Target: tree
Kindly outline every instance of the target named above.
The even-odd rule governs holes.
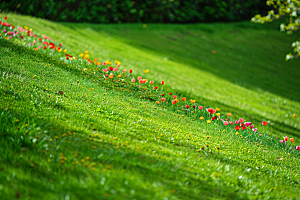
[[[286,16],[287,16],[288,20],[288,24],[283,24],[283,22],[280,26],[280,31],[285,32],[288,34],[292,34],[293,32],[298,30],[300,27],[300,0],[270,0],[266,1],[267,6],[272,6],[274,10],[270,10],[266,16],[256,15],[251,19],[251,22],[257,23],[261,23],[262,24],[266,22],[270,22],[281,17]],[[286,55],[286,60],[288,60],[300,57],[300,40],[292,43],[292,47],[294,48],[294,53],[290,53]],[[275,8],[276,11],[274,11]]]

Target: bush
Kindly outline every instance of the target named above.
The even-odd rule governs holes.
[[[258,0],[190,0],[183,1],[175,0],[137,0],[133,1],[129,0],[94,0],[90,1],[72,0],[65,0],[61,1],[55,0],[33,0],[29,1],[25,0],[4,0],[0,5],[1,9],[6,12],[11,11],[26,15],[30,15],[55,21],[83,22],[98,23],[110,23],[133,22],[140,22],[147,23],[151,22],[168,23],[185,23],[208,22],[224,22],[246,20],[250,20],[252,16],[258,13],[264,13],[268,10],[264,1]]]

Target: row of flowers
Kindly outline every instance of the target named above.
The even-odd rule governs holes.
[[[48,55],[56,57],[65,63],[76,66],[82,70],[93,73],[93,74],[103,76],[104,80],[122,80],[122,82],[129,82],[133,84],[133,86],[139,88],[144,87],[148,89],[150,94],[156,97],[155,104],[164,107],[172,107],[175,112],[181,112],[189,117],[197,119],[201,121],[206,120],[207,124],[213,123],[221,125],[230,130],[236,131],[235,135],[241,138],[247,137],[250,141],[261,141],[265,140],[268,142],[272,141],[274,146],[292,148],[295,139],[285,136],[282,141],[272,137],[270,141],[269,135],[262,130],[260,134],[251,122],[245,122],[243,118],[236,121],[231,120],[232,113],[228,113],[226,116],[222,116],[219,112],[221,108],[204,108],[204,106],[197,104],[195,100],[192,99],[188,102],[186,97],[179,96],[176,91],[174,95],[173,93],[165,93],[163,89],[164,81],[160,81],[159,85],[155,85],[153,80],[149,81],[141,76],[134,77],[132,68],[127,71],[126,69],[121,70],[121,62],[116,59],[114,63],[116,67],[111,66],[112,62],[107,60],[104,62],[99,62],[97,58],[91,60],[88,50],[76,57],[70,54],[67,49],[63,47],[62,43],[58,42],[46,35],[41,35],[34,32],[26,26],[22,27],[16,27],[7,22],[7,17],[5,16],[3,20],[0,14],[0,38],[12,41],[20,42],[23,45],[33,49],[36,51],[40,51]],[[268,123],[264,120],[262,123],[263,129]],[[294,145],[296,150],[300,151],[300,146]],[[148,69],[143,72],[149,73]]]

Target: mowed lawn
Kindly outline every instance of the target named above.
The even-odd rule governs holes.
[[[120,60],[125,68],[131,68],[139,75],[143,75],[144,70],[149,69],[150,73],[146,75],[146,78],[155,80],[157,85],[163,79],[166,83],[165,88],[170,90],[177,91],[206,105],[218,107],[233,114],[238,117],[244,117],[247,121],[260,122],[265,119],[271,123],[270,132],[277,135],[289,135],[300,139],[299,129],[300,125],[300,119],[291,117],[295,112],[299,117],[300,77],[299,60],[285,61],[285,55],[292,51],[291,43],[299,38],[299,33],[289,36],[279,31],[279,21],[269,24],[259,25],[248,22],[180,25],[176,24],[148,24],[145,29],[142,24],[93,24],[59,23],[11,14],[8,16],[12,23],[16,23],[20,25],[26,25],[41,33],[46,33],[53,38],[62,42],[75,56],[88,49],[90,55],[101,60]],[[212,54],[211,50],[215,50],[216,54]]]
[[[276,24],[260,26],[245,22],[229,24],[169,25],[148,25],[144,29],[142,24],[120,25],[97,25],[56,23],[24,16],[8,15],[8,19],[15,25],[25,25],[40,33],[45,33],[63,44],[74,57],[88,50],[91,57],[99,60],[122,61],[121,69],[133,69],[134,74],[123,78],[106,79],[101,67],[95,69],[93,65],[80,66],[63,64],[62,60],[0,39],[0,70],[2,75],[0,85],[0,124],[0,199],[207,199],[299,199],[299,152],[295,148],[295,144],[299,144],[299,117],[292,117],[294,113],[299,115],[298,89],[299,61],[285,62],[284,55],[291,50],[290,44],[297,36],[289,37],[279,32]],[[161,99],[160,80],[165,80],[165,93],[178,91],[178,97],[186,96],[188,101],[177,103],[183,107],[187,104],[192,105],[190,99],[194,99],[205,107],[221,108],[219,121],[210,122],[211,116],[203,110],[204,121],[183,109],[177,109],[157,101]],[[259,125],[264,119],[270,123],[262,130],[258,127],[260,134],[233,129],[236,124],[225,126],[221,120],[227,118],[227,112],[233,113],[230,119],[237,120],[240,116]],[[153,80],[160,90],[151,92],[146,88],[140,87],[130,81],[132,75],[141,75],[149,80]],[[290,140],[282,144],[271,135],[293,135],[295,143],[292,149]],[[173,97],[167,94],[167,102]]]

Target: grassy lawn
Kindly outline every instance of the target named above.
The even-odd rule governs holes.
[[[144,28],[141,24],[103,25],[55,23],[44,20],[9,14],[9,21],[16,25],[25,25],[40,33],[45,33],[52,38],[63,43],[71,54],[77,56],[87,50],[92,57],[102,61],[120,59],[122,69],[133,69],[134,76],[141,75],[161,86],[158,82],[165,80],[165,93],[178,91],[179,98],[196,99],[197,103],[206,107],[220,108],[220,119],[225,119],[227,112],[232,113],[232,121],[242,117],[255,124],[261,134],[237,131],[218,120],[208,123],[209,115],[200,112],[190,113],[185,110],[155,102],[161,98],[159,92],[138,86],[125,78],[112,81],[104,77],[102,71],[89,66],[65,64],[55,56],[48,56],[38,51],[0,40],[0,68],[2,76],[0,80],[0,120],[1,124],[0,145],[0,195],[2,199],[196,199],[299,199],[299,152],[277,142],[276,136],[287,135],[295,139],[295,143],[299,144],[299,118],[291,115],[299,114],[299,60],[284,62],[284,56],[291,50],[290,43],[297,39],[297,35],[287,36],[277,30],[278,24],[256,25],[246,22],[222,24],[170,25],[151,24]],[[270,122],[262,131],[263,120]],[[199,120],[200,115],[204,115],[204,120]],[[150,72],[145,74],[147,68]]]
[[[245,22],[222,24],[171,25],[161,24],[149,24],[146,29],[140,24],[102,25],[89,24],[55,23],[40,19],[14,15],[8,15],[12,22],[22,25],[26,25],[41,33],[47,33],[51,37],[63,42],[74,54],[79,54],[88,49],[91,56],[100,59],[117,59],[124,63],[126,68],[131,68],[138,74],[142,74],[145,69],[151,70],[146,78],[158,81],[166,80],[166,87],[170,90],[180,92],[186,96],[196,99],[203,104],[221,108],[225,111],[231,112],[238,117],[244,117],[253,122],[259,122],[263,120],[269,120],[272,124],[270,129],[273,134],[282,136],[288,134],[300,138],[299,132],[300,120],[291,116],[295,113],[299,115],[300,79],[299,60],[287,62],[284,60],[286,53],[292,51],[291,43],[299,38],[299,33],[289,36],[278,31],[280,22],[263,25],[258,25]],[[215,50],[217,54],[212,54],[210,50]]]

